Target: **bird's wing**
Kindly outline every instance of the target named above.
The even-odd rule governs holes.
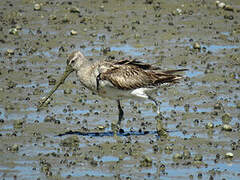
[[[134,61],[134,62],[127,61],[123,62],[123,61],[119,63],[111,63],[102,65],[99,69],[100,69],[98,79],[100,81],[107,81],[111,83],[114,87],[121,89],[127,90],[139,88],[144,87],[155,86],[164,83],[172,83],[181,78],[181,76],[179,75],[168,74],[163,72],[161,72],[158,70],[151,69],[151,65],[147,64],[142,64],[144,63]]]
[[[156,66],[154,66],[150,64],[144,63],[135,59],[130,59],[132,60],[126,59],[122,60],[119,60],[112,62],[116,65],[130,65],[138,67],[145,70],[159,70],[160,68]]]

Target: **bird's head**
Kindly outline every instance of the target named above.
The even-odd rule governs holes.
[[[80,66],[84,63],[85,60],[86,62],[86,59],[83,54],[79,51],[75,51],[73,52],[68,56],[67,60],[67,64],[68,68],[72,68],[72,70],[78,70]]]
[[[39,108],[47,101],[58,88],[61,84],[63,84],[66,78],[74,71],[75,71],[79,70],[80,66],[86,61],[86,59],[83,54],[79,51],[75,51],[70,54],[67,60],[67,65],[65,70],[63,74],[59,80],[47,95],[41,100],[40,101],[38,107]]]

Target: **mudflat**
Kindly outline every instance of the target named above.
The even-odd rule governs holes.
[[[130,0],[52,1],[10,0],[0,2],[0,143],[0,179],[193,179],[240,179],[240,43],[240,0],[224,1],[188,1]],[[151,101],[139,102],[131,100],[123,101],[125,117],[121,125],[123,131],[114,135],[112,130],[119,117],[115,102],[108,99],[103,99],[92,93],[81,85],[75,74],[70,75],[45,107],[38,111],[37,106],[39,101],[53,86],[64,71],[67,56],[74,50],[79,50],[92,60],[134,58],[144,62],[158,65],[165,69],[188,68],[185,78],[178,84],[171,87],[159,89],[155,97],[161,104],[161,111],[163,115],[163,123],[169,133],[169,137],[161,137],[156,133],[157,114],[155,106]]]

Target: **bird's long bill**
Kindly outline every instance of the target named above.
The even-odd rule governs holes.
[[[47,95],[48,96],[46,96],[42,99],[39,101],[38,109],[48,100],[57,89],[60,85],[64,83],[65,79],[73,72],[73,68],[71,66],[67,65],[65,71],[59,80]]]

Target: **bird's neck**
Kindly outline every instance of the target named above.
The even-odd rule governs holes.
[[[89,89],[92,89],[90,90],[95,91],[96,87],[96,75],[95,75],[97,63],[95,61],[95,63],[91,61],[88,60],[82,64],[76,72],[78,78],[83,85]]]

